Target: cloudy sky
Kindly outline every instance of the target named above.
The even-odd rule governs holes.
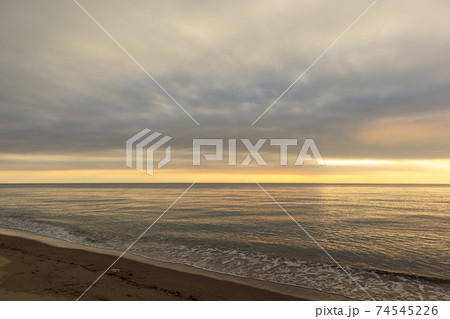
[[[450,2],[446,0],[409,0],[379,1],[267,112],[255,124],[251,125],[278,96],[371,4],[374,0],[230,1],[142,1],[80,0],[80,4],[175,98],[200,125],[198,125],[153,82],[73,0],[49,1],[0,0],[0,182],[191,182],[199,175],[202,181],[234,181],[251,182],[251,175],[263,181],[328,182],[377,182],[448,183],[450,179],[450,36]],[[192,138],[247,138],[254,142],[260,138],[313,138],[328,165],[324,166],[309,165],[301,167],[277,165],[277,149],[264,146],[262,152],[269,163],[265,168],[254,165],[231,167],[224,161],[193,167],[191,158]],[[172,162],[152,176],[125,167],[125,141],[145,127],[172,137]],[[290,162],[294,162],[300,148],[292,148]],[[239,146],[238,163],[247,155]]]

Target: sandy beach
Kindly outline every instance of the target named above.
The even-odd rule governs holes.
[[[0,235],[0,300],[74,300],[115,260],[115,256],[77,249],[54,246],[30,239],[6,235]],[[123,258],[88,292],[81,300],[302,300],[299,298],[241,284],[156,266],[134,260]]]

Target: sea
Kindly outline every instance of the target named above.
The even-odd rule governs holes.
[[[190,266],[213,274],[225,274],[241,280],[251,279],[279,287],[301,287],[359,300],[444,300],[450,300],[450,185],[324,184],[261,184],[267,194],[256,184],[219,184],[197,183],[180,197],[190,184],[0,184],[0,227],[28,232],[86,246],[124,251],[147,229],[149,229],[128,252],[154,261]]]

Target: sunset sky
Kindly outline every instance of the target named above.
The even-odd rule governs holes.
[[[93,182],[191,182],[200,177],[199,182],[252,182],[252,177],[262,182],[355,183],[450,183],[450,163],[450,4],[448,0],[418,1],[379,1],[255,124],[251,125],[261,114],[374,0],[325,1],[131,1],[83,0],[79,1],[128,52],[198,121],[199,126],[165,94],[73,1],[0,1],[0,183]],[[288,167],[278,165],[278,148],[267,145],[260,150],[269,165],[229,166],[226,160],[192,167],[192,138],[247,139],[297,138],[301,144],[290,152]],[[125,166],[125,140],[145,128],[171,136],[172,162],[150,176]],[[305,138],[313,138],[327,165],[293,166]],[[243,148],[238,147],[238,164],[247,156]]]

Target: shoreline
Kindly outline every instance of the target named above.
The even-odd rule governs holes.
[[[156,261],[128,253],[113,266],[116,272],[109,271],[100,280],[81,300],[352,300],[342,296],[309,289],[237,277],[230,275],[212,272],[185,265],[175,264]],[[122,252],[80,245],[61,240],[38,235],[24,231],[0,228],[0,300],[75,300]]]

